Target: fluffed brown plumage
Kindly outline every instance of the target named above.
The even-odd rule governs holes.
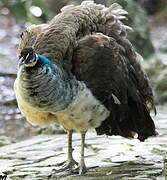
[[[156,135],[155,128],[153,121],[149,114],[149,111],[147,107],[147,100],[154,106],[153,101],[153,96],[151,87],[147,76],[143,70],[139,61],[138,58],[139,55],[135,52],[130,42],[126,39],[121,39],[115,35],[109,38],[101,34],[87,36],[79,40],[79,44],[74,53],[73,62],[74,66],[73,71],[76,76],[79,80],[84,81],[91,90],[96,97],[111,111],[110,116],[102,123],[100,127],[96,128],[97,134],[116,135],[132,138],[136,132],[140,140],[143,141],[149,136]]]
[[[23,33],[21,43],[19,48],[20,52],[25,48],[32,47],[37,54],[42,54],[62,68],[67,72],[69,76],[75,76],[78,81],[83,81],[92,92],[94,96],[98,99],[111,111],[110,115],[96,130],[98,134],[119,135],[126,137],[133,137],[134,132],[139,134],[138,138],[143,141],[143,140],[152,135],[156,135],[154,124],[149,114],[150,107],[154,107],[153,93],[147,76],[143,70],[140,63],[139,57],[126,37],[128,26],[125,26],[120,20],[124,19],[127,12],[122,9],[120,5],[116,4],[111,5],[109,8],[89,2],[86,2],[79,6],[68,6],[62,9],[62,12],[56,16],[50,23],[37,26],[32,26]],[[97,32],[103,33],[99,35]]]
[[[95,128],[98,135],[106,134],[107,135],[119,135],[132,139],[137,132],[139,141],[143,141],[150,136],[156,135],[155,126],[153,121],[149,113],[151,108],[155,109],[152,90],[148,78],[141,65],[141,56],[136,53],[126,36],[129,27],[124,25],[121,21],[127,13],[119,4],[113,4],[107,8],[105,6],[96,4],[91,1],[85,1],[79,6],[68,6],[63,8],[61,13],[56,16],[47,24],[32,26],[27,29],[21,36],[21,42],[19,48],[21,61],[18,76],[15,82],[15,92],[19,107],[23,115],[32,123],[40,125],[46,125],[52,122],[55,122],[63,126],[68,132],[68,159],[65,166],[62,170],[69,169],[73,169],[77,165],[79,166],[79,174],[86,173],[86,168],[84,160],[84,143],[86,131],[91,128]],[[72,132],[74,129],[80,131],[81,137],[81,157],[78,165],[72,155]]]

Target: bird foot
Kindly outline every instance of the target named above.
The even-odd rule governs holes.
[[[81,175],[86,173],[87,171],[87,169],[85,165],[83,166],[79,166],[73,170],[72,171],[73,174],[77,174]]]
[[[99,167],[100,166],[87,167],[84,165],[78,165],[78,167],[71,171],[73,174],[77,174],[82,175],[86,173],[89,169],[94,169]]]
[[[86,166],[82,166],[84,167],[79,167],[79,175],[85,174],[87,171],[87,170]]]
[[[78,163],[73,159],[69,160],[68,160],[59,164],[59,166],[63,166],[62,167],[58,169],[57,169],[52,170],[56,173],[62,172],[65,171],[71,171],[77,167],[78,165]]]

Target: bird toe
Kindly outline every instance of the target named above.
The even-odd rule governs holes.
[[[67,160],[63,162],[58,164],[58,166],[61,168],[55,169],[54,168],[53,173],[57,173],[65,171],[71,171],[77,167],[78,165],[78,163],[73,159],[69,160]]]

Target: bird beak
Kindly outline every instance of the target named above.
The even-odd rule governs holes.
[[[28,53],[26,57],[23,58],[22,56],[19,60],[19,65],[25,64],[29,62],[29,58],[30,54]]]
[[[23,65],[24,63],[24,58],[22,56],[19,60],[19,66]]]

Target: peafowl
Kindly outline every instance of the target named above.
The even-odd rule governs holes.
[[[72,170],[77,169],[80,175],[86,172],[86,167],[84,159],[84,145],[86,132],[90,129],[95,129],[98,135],[119,135],[128,138],[133,138],[136,133],[139,140],[143,141],[150,136],[157,136],[154,123],[150,115],[151,110],[156,111],[154,103],[152,89],[148,78],[141,65],[142,58],[133,48],[127,37],[127,31],[131,29],[120,21],[124,20],[127,13],[119,4],[115,3],[108,7],[96,4],[91,1],[85,1],[80,5],[76,6],[72,5],[63,7],[60,14],[56,15],[48,24],[37,25],[33,25],[27,28],[21,35],[21,41],[19,47],[19,68],[16,80],[15,79],[14,89],[19,108],[21,112],[27,119],[30,123],[42,126],[48,125],[50,123],[58,123],[68,132],[68,158],[61,170]],[[73,130],[79,131],[81,135],[81,154],[79,164],[74,159],[72,153],[72,136]]]

